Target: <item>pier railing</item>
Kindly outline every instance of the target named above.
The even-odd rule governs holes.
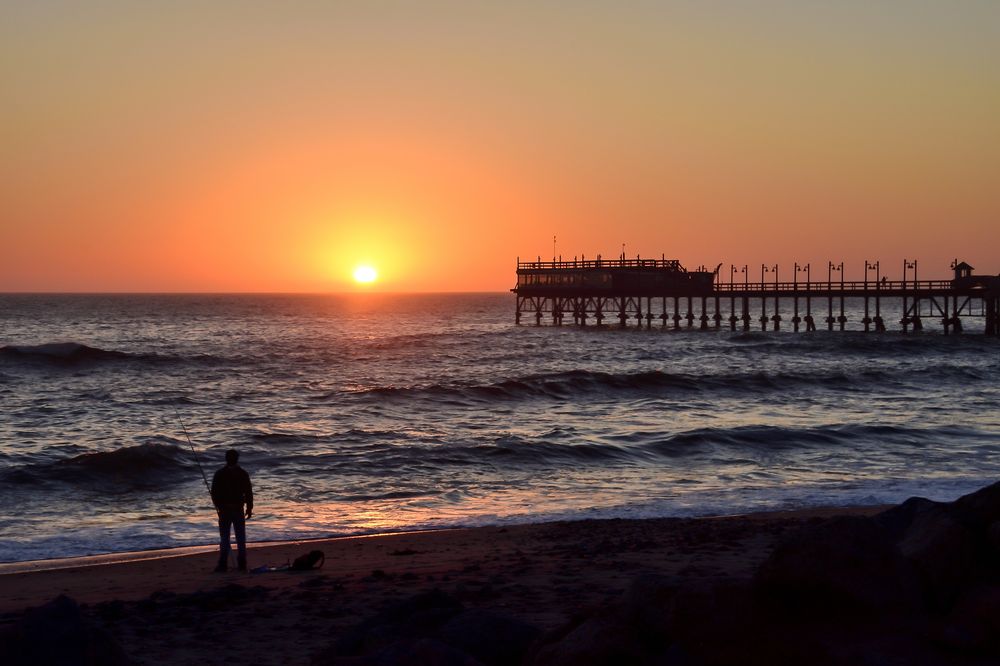
[[[653,259],[602,259],[585,260],[525,261],[517,260],[517,270],[585,269],[616,268],[652,268],[678,270],[686,272],[680,265],[679,260]]]
[[[843,281],[780,282],[715,282],[713,291],[728,293],[732,292],[775,293],[786,292],[790,294],[806,292],[827,292],[831,291],[864,292],[940,291],[954,289],[952,280],[863,281],[859,280]]]

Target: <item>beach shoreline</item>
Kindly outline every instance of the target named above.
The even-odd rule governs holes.
[[[429,590],[442,590],[472,607],[509,614],[550,632],[583,610],[621,595],[638,576],[651,575],[682,581],[745,579],[766,559],[779,539],[806,524],[842,515],[870,516],[885,507],[834,507],[699,518],[605,519],[395,533],[251,545],[248,559],[251,570],[263,564],[281,565],[312,549],[325,551],[325,567],[311,572],[212,573],[218,552],[212,546],[195,547],[198,551],[152,557],[97,556],[119,558],[111,562],[79,557],[75,566],[10,572],[0,575],[0,621],[10,626],[29,608],[41,606],[62,594],[72,598],[90,619],[106,629],[138,663],[213,663],[213,648],[200,639],[201,624],[237,626],[226,638],[226,653],[248,663],[306,663],[336,635],[398,601]],[[284,635],[275,635],[275,655],[262,651],[255,638],[276,633],[276,617]],[[202,621],[191,622],[192,610]]]
[[[506,524],[444,527],[439,528],[390,531],[267,541],[249,541],[247,547],[252,554],[283,546],[318,544],[343,540],[457,531],[519,527],[527,525],[544,525],[612,520],[642,521],[647,520],[713,520],[735,518],[751,519],[825,517],[831,515],[869,515],[894,505],[877,505],[820,506],[797,509],[781,509],[687,517],[627,518],[608,518],[564,519],[547,521]],[[218,543],[213,543],[101,553],[87,555],[0,562],[0,577],[25,573],[110,565],[189,556],[218,551]],[[248,526],[252,531],[252,521]]]

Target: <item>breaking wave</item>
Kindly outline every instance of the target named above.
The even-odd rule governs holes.
[[[134,489],[138,487],[157,486],[188,477],[196,466],[190,453],[178,445],[154,442],[119,448],[110,451],[87,453],[52,461],[39,462],[6,469],[0,474],[0,478],[9,483],[68,482],[84,486],[97,487],[112,493],[117,489]]]
[[[193,363],[206,364],[219,364],[227,360],[208,354],[203,354],[188,356],[176,356],[153,353],[132,353],[115,350],[108,350],[73,342],[51,342],[35,345],[7,345],[0,348],[0,359],[52,366],[70,366],[98,364],[112,362],[133,362],[159,364]]]
[[[934,379],[949,379],[967,381],[987,380],[990,374],[986,369],[941,365],[918,376],[906,370],[883,370],[870,368],[854,373],[836,371],[804,372],[755,372],[700,375],[651,371],[631,373],[611,373],[581,370],[527,376],[484,385],[435,384],[408,387],[384,386],[348,391],[349,395],[373,400],[414,398],[463,403],[484,403],[494,401],[513,401],[540,398],[567,400],[588,395],[634,393],[651,396],[678,394],[697,394],[706,392],[727,394],[811,388],[830,390],[870,389],[871,385]],[[338,391],[317,396],[320,401],[340,397],[344,394]]]

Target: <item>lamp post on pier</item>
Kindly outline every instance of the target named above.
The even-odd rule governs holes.
[[[869,332],[871,323],[874,321],[870,316],[870,311],[868,291],[868,286],[869,272],[873,270],[876,272],[876,288],[878,288],[878,262],[872,263],[865,259],[865,267],[863,288],[864,292],[864,317],[862,320],[865,332]]]
[[[780,330],[780,323],[782,320],[780,313],[779,294],[778,270],[779,266],[776,263],[773,268],[775,289],[774,308],[774,313],[771,319],[773,323],[773,329],[776,331]]]
[[[807,292],[806,315],[805,321],[807,325],[807,330],[813,330],[812,323],[810,299],[808,294],[809,288],[809,272],[810,268],[809,264],[802,266],[795,262],[794,267],[793,289],[794,295],[794,314],[792,320],[795,332],[799,331],[799,325],[802,320],[799,316],[798,301],[798,294],[797,277],[800,272],[805,272],[807,276],[806,289]]]
[[[766,312],[765,281],[765,274],[770,270],[766,265],[762,263],[761,268],[760,293],[762,310],[761,308],[761,315],[759,320],[761,324],[761,330],[766,332],[768,319]]]
[[[735,332],[738,319],[735,313],[735,289],[734,291],[735,276],[737,269],[735,265],[731,263],[730,274],[730,280],[729,289],[731,297],[731,313],[729,319],[731,331]]]
[[[828,263],[828,315],[827,320],[828,326],[828,330],[832,332],[834,322],[839,323],[839,329],[843,332],[846,322],[846,317],[844,314],[844,298],[843,294],[844,284],[844,263],[834,264],[832,261]],[[832,272],[838,272],[840,275],[840,316],[835,319],[833,315],[832,276]]]
[[[916,324],[910,315],[907,295],[906,294],[908,272],[909,268],[914,270],[914,277],[913,288],[915,293],[917,287],[915,277],[916,265],[916,261],[911,262],[906,259],[903,260],[902,299],[903,313],[900,321],[904,333],[906,333],[910,324],[914,322],[914,330],[916,330]],[[915,295],[913,304],[916,311],[917,300]]]

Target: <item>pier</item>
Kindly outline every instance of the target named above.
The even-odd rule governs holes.
[[[948,280],[918,280],[916,261],[903,261],[899,279],[889,280],[878,262],[865,262],[864,280],[844,280],[844,263],[826,265],[826,280],[814,278],[811,266],[796,264],[784,275],[778,265],[761,265],[758,281],[755,269],[730,265],[728,281],[723,281],[719,265],[714,271],[701,267],[690,272],[674,259],[611,259],[517,262],[517,284],[511,291],[516,294],[516,323],[549,324],[559,326],[572,322],[576,326],[615,324],[620,327],[671,328],[750,330],[846,331],[848,323],[858,323],[865,332],[922,332],[926,321],[939,323],[945,336],[971,331],[968,319],[982,320],[985,335],[1000,336],[1000,276],[975,276],[973,267],[957,260],[950,265],[955,277]],[[847,308],[848,300],[857,307]]]

